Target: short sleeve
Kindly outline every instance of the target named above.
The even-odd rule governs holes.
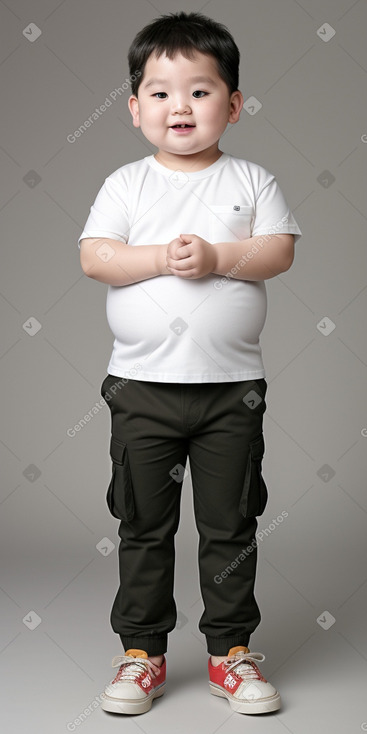
[[[295,243],[300,239],[302,233],[296,220],[275,178],[275,176],[259,166],[257,178],[257,190],[255,184],[255,196],[256,200],[255,209],[255,216],[252,231],[252,236],[267,234],[276,234],[287,233],[294,234],[294,239]]]
[[[104,183],[100,189],[92,206],[87,220],[82,233],[78,240],[78,246],[80,249],[80,242],[82,238],[99,237],[104,237],[118,240],[125,243],[128,241],[129,231],[127,191],[127,187],[121,177],[119,179],[113,174],[105,179]]]

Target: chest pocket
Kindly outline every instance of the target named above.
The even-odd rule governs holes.
[[[225,240],[232,241],[247,239],[252,236],[252,230],[254,222],[254,208],[251,206],[245,206],[235,203],[232,205],[209,205],[209,214],[210,220],[209,225],[211,242],[217,242]]]

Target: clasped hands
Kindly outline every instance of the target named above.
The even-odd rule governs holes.
[[[200,278],[210,273],[214,272],[217,264],[217,257],[215,248],[207,241],[194,234],[180,234],[180,236],[171,241],[167,246],[166,261],[166,274],[170,274],[185,278],[195,279]]]

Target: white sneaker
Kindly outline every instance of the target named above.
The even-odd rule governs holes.
[[[115,656],[112,661],[112,667],[120,667],[114,679],[107,685],[102,697],[101,707],[106,711],[117,713],[132,714],[139,714],[147,712],[151,708],[153,699],[163,695],[165,690],[166,668],[166,660],[164,656],[160,667],[151,662],[146,651],[138,649],[129,649],[122,655]]]

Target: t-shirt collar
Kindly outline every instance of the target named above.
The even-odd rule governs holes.
[[[145,157],[146,162],[154,169],[168,178],[179,172],[181,178],[186,176],[188,180],[196,180],[205,178],[215,173],[227,163],[231,155],[222,152],[222,155],[211,165],[203,169],[196,171],[182,171],[179,167],[176,169],[172,169],[168,168],[156,160],[153,154],[149,156]]]

